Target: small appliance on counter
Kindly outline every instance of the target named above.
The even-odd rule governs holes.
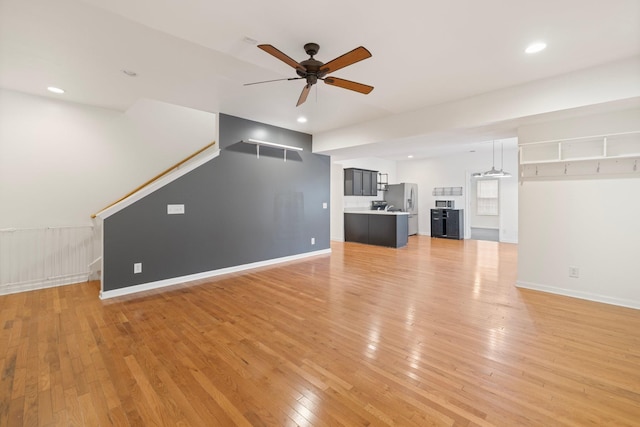
[[[435,203],[435,208],[438,209],[454,209],[454,200],[436,200]]]
[[[387,206],[387,202],[383,200],[378,200],[380,201],[372,201],[371,204],[371,210],[385,210]]]

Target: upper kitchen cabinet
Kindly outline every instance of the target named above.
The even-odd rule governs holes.
[[[344,195],[349,196],[377,196],[377,183],[378,171],[367,170],[355,168],[344,168]]]

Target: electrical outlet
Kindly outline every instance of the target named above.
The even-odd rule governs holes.
[[[327,202],[323,202],[322,207],[324,208],[322,209],[327,209],[328,205]]]
[[[315,245],[315,237],[312,237],[311,240],[311,245]]]
[[[579,278],[579,268],[574,266],[570,266],[569,269],[569,277],[575,278]]]
[[[142,263],[134,263],[133,270],[134,274],[142,273]]]

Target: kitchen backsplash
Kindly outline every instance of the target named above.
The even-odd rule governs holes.
[[[383,200],[384,198],[380,191],[378,196],[362,197],[364,196],[344,196],[343,206],[345,210],[350,209],[360,208],[364,208],[369,209],[371,206],[371,201],[376,200]]]

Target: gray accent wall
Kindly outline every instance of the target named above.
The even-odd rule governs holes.
[[[111,290],[225,268],[328,249],[330,228],[330,157],[311,153],[311,135],[285,129],[231,116],[220,114],[219,121],[220,155],[216,158],[109,217],[104,220],[103,291]],[[283,149],[260,147],[260,158],[256,158],[256,146],[240,142],[249,138],[304,148],[301,152],[287,152],[287,162],[283,161]],[[167,215],[167,204],[185,204],[185,215]],[[133,263],[142,263],[142,273],[134,274]],[[310,244],[315,237],[315,245]]]

